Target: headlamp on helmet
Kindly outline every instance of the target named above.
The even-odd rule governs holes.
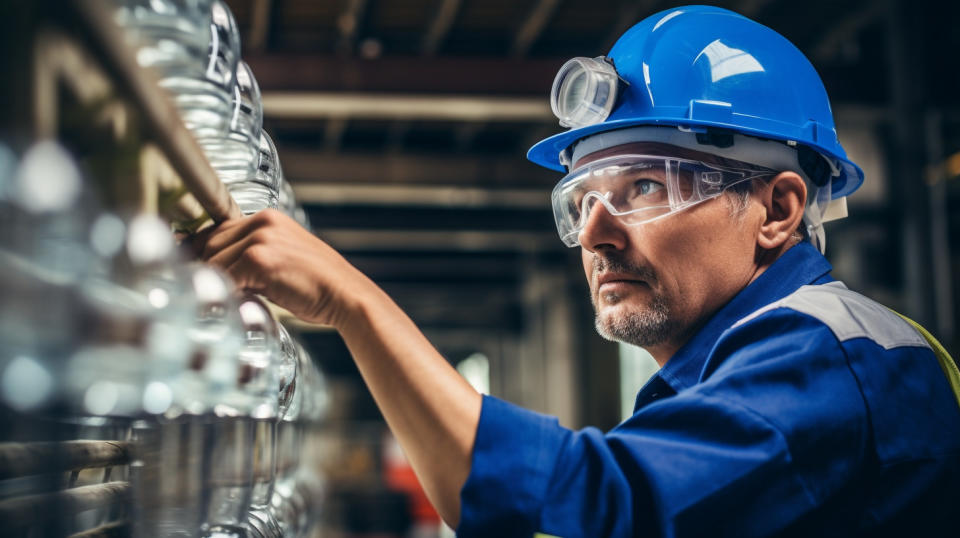
[[[554,80],[551,95],[551,108],[563,127],[576,128],[601,122],[609,116],[617,99],[618,85],[622,81],[611,62],[604,57],[593,58],[577,57],[566,62],[560,69]]]

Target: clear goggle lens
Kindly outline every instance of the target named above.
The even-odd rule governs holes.
[[[551,95],[551,108],[563,127],[576,128],[601,122],[608,117],[611,112],[617,97],[619,78],[614,66],[601,57],[597,58],[576,57],[568,61],[561,67],[554,80]]]
[[[579,235],[599,203],[612,215],[616,216],[627,225],[637,225],[661,218],[718,196],[729,187],[751,179],[776,175],[775,171],[761,167],[749,168],[727,168],[696,161],[669,157],[642,155],[620,155],[598,160],[575,170],[563,178],[553,190],[552,201],[556,225],[561,239],[568,247],[579,245]]]

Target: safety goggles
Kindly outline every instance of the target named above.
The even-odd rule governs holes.
[[[731,186],[754,179],[776,175],[775,170],[754,166],[740,168],[724,167],[688,159],[649,155],[617,155],[598,160],[576,169],[563,178],[553,190],[552,201],[557,228],[561,239],[566,246],[573,247],[579,245],[579,235],[594,210],[601,204],[609,213],[628,225],[637,225],[659,219],[716,197]]]

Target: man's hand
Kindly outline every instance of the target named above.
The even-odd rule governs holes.
[[[364,295],[374,293],[376,285],[351,265],[336,251],[287,216],[275,210],[265,210],[246,218],[230,220],[200,232],[190,239],[190,245],[199,256],[210,264],[226,270],[240,288],[260,294],[306,321],[342,327],[351,311],[356,309],[358,302]]]
[[[204,260],[227,271],[240,288],[259,293],[307,321],[331,325],[338,329],[389,426],[405,451],[428,497],[448,524],[456,528],[460,517],[460,492],[469,474],[472,451],[481,409],[481,397],[432,346],[414,324],[384,292],[333,249],[289,218],[279,212],[268,210],[246,218],[226,221],[193,237],[189,243]]]

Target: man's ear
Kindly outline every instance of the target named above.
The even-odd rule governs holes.
[[[805,207],[807,192],[805,182],[796,172],[784,171],[768,181],[766,186],[759,191],[760,200],[766,211],[765,217],[758,231],[757,242],[758,247],[765,250],[773,250],[781,247],[788,242],[802,221]]]

